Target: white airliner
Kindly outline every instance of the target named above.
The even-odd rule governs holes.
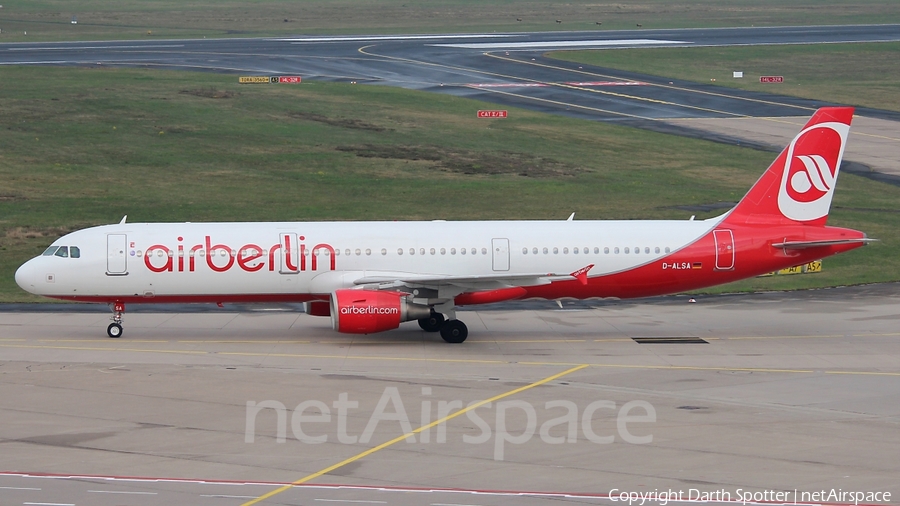
[[[122,314],[127,303],[240,303],[305,302],[308,314],[331,317],[334,330],[349,333],[373,333],[397,328],[404,321],[416,320],[424,331],[440,332],[446,342],[464,342],[469,331],[456,317],[456,307],[518,299],[542,299],[611,297],[630,298],[668,294],[725,283],[804,263],[856,248],[870,241],[861,231],[825,226],[854,109],[837,107],[819,109],[735,208],[721,216],[701,221],[562,221],[191,223],[125,223],[94,227],[67,234],[18,269],[15,280],[25,291],[59,299],[110,304],[113,314],[108,336],[122,336]]]

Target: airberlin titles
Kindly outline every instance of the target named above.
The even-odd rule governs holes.
[[[327,243],[319,243],[309,249],[304,243],[305,237],[299,235],[299,241],[295,241],[293,234],[285,234],[280,242],[266,249],[254,243],[249,243],[236,250],[225,244],[213,244],[211,236],[206,235],[203,242],[188,247],[181,236],[177,237],[177,244],[174,248],[161,244],[154,244],[142,252],[135,249],[135,243],[130,243],[130,256],[143,256],[145,266],[152,272],[196,272],[205,263],[206,267],[215,273],[227,272],[234,268],[250,272],[262,271],[299,272],[318,269],[319,253],[324,254],[328,261],[328,270],[335,270],[335,249]]]

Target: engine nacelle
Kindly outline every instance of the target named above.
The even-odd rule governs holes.
[[[344,333],[369,334],[398,328],[400,323],[430,316],[432,310],[427,306],[410,303],[407,298],[408,294],[390,291],[341,289],[332,293],[331,300],[331,314],[333,330]]]

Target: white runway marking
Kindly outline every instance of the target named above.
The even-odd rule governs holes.
[[[646,86],[647,83],[635,81],[594,81],[592,82],[565,82],[560,84],[572,86]],[[466,85],[475,88],[505,88],[528,87],[548,87],[552,85],[545,83],[475,83]]]
[[[7,51],[68,51],[75,50],[98,49],[146,49],[167,48],[184,47],[184,44],[172,45],[140,45],[118,46],[71,46],[49,47],[26,47],[8,48]]]
[[[552,41],[518,42],[476,43],[444,44],[434,44],[432,46],[474,49],[523,49],[546,48],[594,47],[619,46],[656,45],[688,44],[688,42],[681,41],[646,39],[615,39],[613,40]]]
[[[398,40],[431,40],[454,39],[496,38],[503,37],[519,37],[519,35],[470,34],[464,35],[424,35],[394,36],[358,36],[336,37],[316,37],[279,39],[275,39],[284,42],[300,43],[309,42],[346,42],[369,41]]]

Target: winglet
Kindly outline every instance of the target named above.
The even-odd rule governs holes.
[[[575,212],[573,212],[567,219],[566,221],[570,222],[574,220]]]
[[[119,221],[120,226],[121,224],[125,224],[127,219],[127,215],[124,215],[120,222]]]
[[[587,275],[590,270],[594,267],[594,264],[590,264],[586,266],[571,273],[570,276],[575,278],[583,285],[587,285]]]

